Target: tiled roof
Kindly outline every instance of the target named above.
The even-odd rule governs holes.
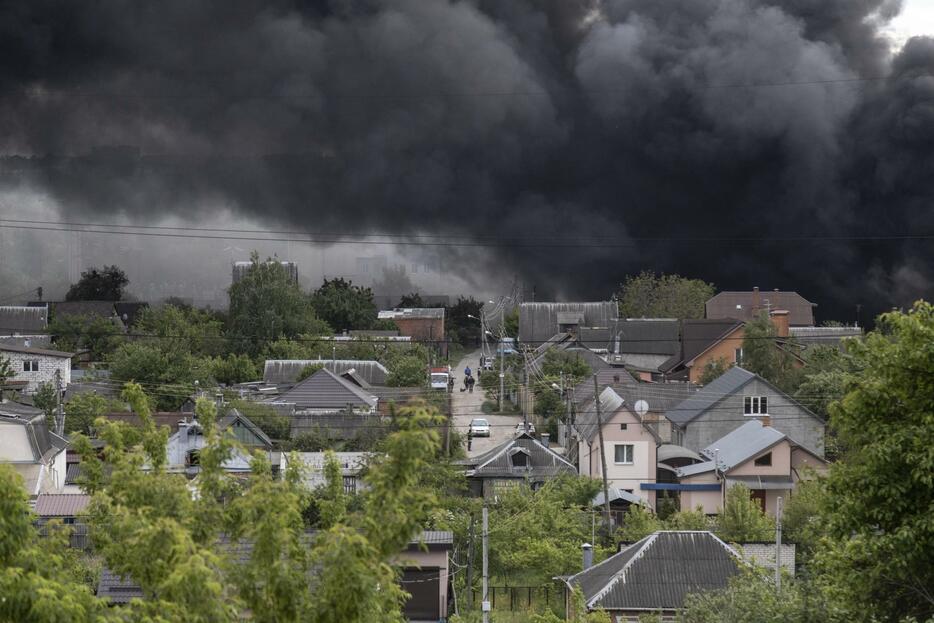
[[[738,366],[734,366],[714,381],[699,390],[693,395],[665,413],[666,417],[671,421],[678,424],[685,424],[691,421],[713,406],[726,396],[736,392],[757,376]]]
[[[780,309],[789,311],[789,324],[797,326],[810,326],[814,325],[813,308],[817,306],[795,292],[789,291],[769,291],[763,290],[758,292],[759,300],[759,310],[776,310]],[[707,318],[738,318],[744,320],[752,320],[756,314],[755,291],[728,291],[719,293],[707,301],[705,305]]]
[[[338,375],[353,370],[367,382],[372,385],[384,385],[389,372],[380,362],[372,360],[339,360],[318,359],[314,360],[265,360],[263,379],[266,383],[277,384],[295,383],[301,371],[308,365],[319,365]]]
[[[90,501],[90,496],[83,494],[41,494],[36,498],[35,505],[35,511],[38,516],[43,517],[72,517],[76,516],[84,511]]]
[[[683,607],[686,596],[691,593],[725,588],[730,578],[738,574],[742,561],[738,553],[710,532],[702,531],[662,531],[646,537],[599,564],[568,578],[568,583],[580,587],[589,609],[622,610],[674,610]]]
[[[294,403],[297,409],[331,409],[340,410],[345,408],[349,405],[359,408],[363,407],[376,408],[378,401],[376,397],[344,379],[337,376],[327,369],[321,369],[289,390],[278,397],[276,402]]]

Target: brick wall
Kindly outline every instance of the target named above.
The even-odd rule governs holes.
[[[749,543],[739,544],[738,548],[744,559],[759,566],[774,570],[775,562],[775,543],[756,543]],[[796,545],[792,543],[782,543],[780,557],[782,567],[793,575],[795,570]]]
[[[35,392],[40,384],[47,382],[54,383],[56,369],[60,372],[63,388],[71,382],[71,362],[69,358],[56,357],[5,351],[0,354],[4,358],[9,360],[14,376],[12,380],[29,382],[23,392],[30,394]],[[38,361],[39,371],[24,371],[24,361]]]

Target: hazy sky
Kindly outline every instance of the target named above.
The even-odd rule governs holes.
[[[891,23],[890,30],[894,39],[900,42],[906,40],[911,36],[926,35],[934,35],[934,0],[904,0],[902,13]]]

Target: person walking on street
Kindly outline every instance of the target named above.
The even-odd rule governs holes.
[[[465,368],[464,373],[465,378],[471,376],[471,370],[468,364]]]
[[[468,376],[470,377],[467,377],[468,390],[471,394],[472,393],[474,388],[475,380],[473,376]]]

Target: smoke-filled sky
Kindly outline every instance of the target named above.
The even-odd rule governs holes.
[[[148,224],[170,221],[210,228],[235,227],[318,232],[360,242],[362,234],[392,234],[407,258],[423,249],[442,255],[453,278],[487,293],[519,277],[544,296],[606,298],[625,275],[645,268],[703,278],[724,289],[795,289],[819,304],[818,317],[853,320],[857,303],[869,314],[933,294],[934,268],[934,41],[897,22],[899,0],[427,0],[186,0],[77,3],[0,1],[0,154],[34,159],[5,158],[0,166],[0,195],[4,219],[54,213],[59,221]],[[221,242],[185,239],[143,261],[185,273],[180,258]]]

